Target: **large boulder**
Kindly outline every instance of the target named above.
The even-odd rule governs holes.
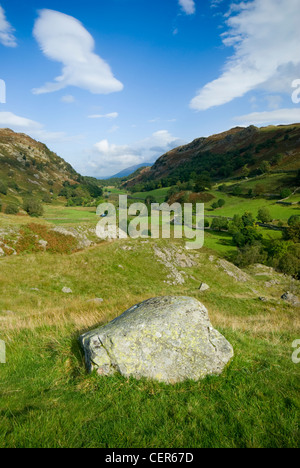
[[[197,381],[208,375],[214,375],[221,374],[224,368],[234,355],[232,346],[221,334],[212,327],[208,315],[207,309],[197,300],[187,297],[161,297],[148,300],[131,308],[107,325],[86,334],[80,338],[85,354],[87,367],[91,371],[95,369],[100,375],[107,376],[118,372],[125,376],[139,378],[143,377],[168,383],[175,383],[189,379]]]

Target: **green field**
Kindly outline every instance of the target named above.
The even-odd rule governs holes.
[[[300,393],[299,365],[292,362],[292,343],[300,337],[299,309],[281,300],[282,294],[287,291],[300,295],[299,282],[266,267],[251,266],[245,271],[247,280],[241,281],[227,274],[220,264],[221,259],[230,259],[237,250],[229,233],[206,230],[204,248],[193,253],[196,265],[190,268],[178,268],[185,273],[185,285],[168,285],[169,269],[158,261],[153,248],[184,250],[184,240],[134,240],[105,242],[72,254],[28,253],[0,258],[0,339],[5,341],[7,349],[7,364],[0,364],[0,447],[196,448],[201,447],[299,447]],[[131,306],[149,298],[164,295],[183,295],[197,298],[207,307],[212,323],[234,346],[235,357],[220,377],[206,377],[203,381],[169,385],[145,380],[126,379],[120,376],[106,378],[87,374],[78,337],[85,332],[114,319]],[[25,215],[11,216],[0,214],[0,229],[19,229],[30,223],[45,225],[51,230],[55,224],[80,229],[93,228],[98,220],[95,208],[65,207],[62,203],[45,205],[43,218],[35,219]],[[249,211],[256,216],[260,207],[267,206],[274,218],[286,221],[293,214],[300,214],[298,205],[282,206],[269,199],[236,197],[212,190],[215,200],[222,198],[227,202],[223,208],[212,211],[210,205],[206,203],[206,216],[222,216],[229,217]],[[169,188],[134,194],[137,199],[153,195],[160,204],[164,201]],[[281,239],[282,232],[259,228],[265,239]],[[111,190],[110,202],[117,203],[117,196],[122,190]],[[211,288],[205,293],[198,292],[201,282],[207,283]],[[101,305],[89,302],[94,298],[103,298]],[[74,292],[69,295],[61,293],[65,286]],[[292,201],[297,202],[300,195],[293,195]]]
[[[262,198],[257,198],[253,199],[234,196],[225,194],[218,191],[211,191],[210,193],[214,196],[216,200],[220,199],[224,199],[226,203],[224,207],[216,210],[212,210],[211,207],[212,202],[206,205],[206,210],[207,214],[216,215],[216,216],[233,217],[235,214],[242,215],[246,212],[251,212],[255,216],[256,216],[260,208],[267,207],[269,210],[274,220],[281,220],[286,222],[290,216],[300,214],[300,205],[285,206],[278,204],[273,200],[269,200]]]
[[[165,200],[169,190],[170,190],[170,187],[163,187],[165,188],[157,189],[152,191],[146,192],[138,192],[131,195],[132,198],[136,198],[141,200],[145,200],[148,196],[150,196],[154,197],[157,203],[163,203]]]
[[[298,447],[300,438],[299,427],[300,388],[299,367],[292,362],[292,342],[299,337],[299,312],[279,300],[279,295],[288,285],[283,283],[275,289],[265,289],[261,277],[249,273],[249,282],[238,283],[207,259],[212,251],[199,251],[198,266],[185,269],[188,276],[184,286],[170,286],[163,282],[169,272],[153,257],[152,244],[130,241],[133,251],[125,251],[119,248],[127,241],[105,244],[71,256],[42,254],[1,259],[0,282],[0,307],[1,337],[7,344],[7,364],[0,365],[0,447],[23,447],[182,448],[205,447]],[[213,325],[222,332],[234,347],[235,357],[222,376],[170,386],[144,380],[125,379],[121,377],[101,378],[95,374],[87,375],[78,341],[80,334],[112,319],[134,304],[151,297],[162,295],[186,295],[200,299],[208,309]],[[203,295],[197,289],[204,279],[212,288]],[[87,300],[100,296],[105,300],[101,306],[92,305]],[[259,302],[255,289],[269,298],[268,303]],[[61,291],[64,286],[71,287],[73,294],[66,296]],[[169,247],[169,242],[159,241],[160,246]]]
[[[44,213],[43,217],[45,220],[58,225],[61,224],[69,224],[85,222],[96,222],[96,208],[88,208],[80,207],[68,208],[63,206],[47,205],[44,208]]]

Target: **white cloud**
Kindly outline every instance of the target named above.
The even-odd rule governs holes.
[[[196,12],[196,8],[195,1],[193,0],[179,0],[179,4],[182,9],[187,15],[191,15],[195,13]]]
[[[112,112],[114,113],[102,114],[96,114],[88,116],[88,118],[93,119],[102,119],[100,118],[114,119],[118,117],[120,115],[116,112]]]
[[[65,141],[65,142],[83,139],[83,135],[69,136],[64,132],[50,132],[45,129],[43,124],[15,114],[11,112],[0,112],[0,126],[4,127],[9,128],[17,132],[21,132],[25,133],[29,135],[33,138],[37,139],[43,142],[60,142]]]
[[[123,84],[114,77],[109,65],[99,56],[94,53],[95,43],[91,35],[78,20],[72,17],[56,11],[44,9],[39,12],[39,17],[36,21],[33,33],[42,51],[49,59],[63,63],[62,75],[56,78],[54,82],[50,83],[46,83],[43,87],[33,90],[34,94],[40,94],[52,92],[63,89],[69,86],[75,86],[89,91],[95,94],[107,94],[123,90]]]
[[[118,145],[110,143],[107,138],[95,144],[88,162],[87,166],[80,168],[83,173],[91,173],[91,171],[97,176],[103,177],[112,175],[128,167],[146,162],[146,163],[153,162],[160,156],[166,152],[184,143],[183,141],[173,136],[166,130],[162,130],[154,133],[149,137],[129,145]]]
[[[14,29],[7,20],[5,15],[5,11],[0,4],[0,43],[5,46],[10,47],[15,47],[17,46],[17,42],[15,37],[13,33],[14,33]]]
[[[0,112],[0,125],[2,125],[13,128],[17,127],[18,128],[29,129],[33,129],[37,130],[42,128],[41,124],[32,120],[22,117],[16,115],[10,112]]]
[[[235,53],[229,60],[222,75],[202,88],[191,102],[190,107],[196,110],[204,110],[227,103],[238,97],[242,97],[248,92],[259,87],[269,91],[279,91],[290,92],[292,77],[296,78],[295,74],[300,63],[300,51],[299,47],[300,39],[300,15],[299,0],[254,0],[233,5],[228,15],[227,24],[229,28],[228,32],[223,35],[223,42],[225,46],[229,46],[235,48]]]
[[[76,101],[74,96],[70,95],[66,95],[62,97],[61,100],[64,103],[71,104],[75,102]]]
[[[294,108],[288,109],[279,109],[271,111],[259,112],[255,112],[250,114],[237,117],[233,120],[242,123],[246,126],[250,125],[279,124],[290,124],[300,122],[300,108]]]

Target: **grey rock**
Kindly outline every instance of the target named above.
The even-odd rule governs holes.
[[[281,297],[281,299],[294,305],[300,306],[300,302],[298,297],[293,294],[289,292],[285,292]]]
[[[39,240],[39,242],[38,242],[41,247],[42,247],[45,251],[48,244],[48,242],[44,240]]]
[[[145,301],[131,308],[107,325],[90,332],[80,337],[80,341],[85,353],[86,363],[89,371],[97,370],[98,374],[104,376],[112,375],[118,372],[126,377],[132,376],[138,379],[143,377],[162,382],[171,383],[181,382],[189,379],[197,381],[208,375],[219,375],[234,355],[233,349],[229,342],[217,331],[211,325],[206,308],[197,300],[187,297],[160,297]]]
[[[201,283],[199,290],[201,292],[203,292],[208,290],[211,288],[205,283]]]
[[[73,293],[72,289],[66,287],[65,286],[62,290],[63,293],[68,294],[72,294]]]

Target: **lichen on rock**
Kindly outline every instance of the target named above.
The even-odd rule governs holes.
[[[207,310],[198,300],[187,297],[171,297],[167,296],[151,299],[134,306],[107,325],[86,334],[80,338],[85,354],[87,367],[90,371],[95,370],[101,375],[108,376],[118,372],[126,377],[134,377],[138,379],[144,377],[162,382],[171,383],[181,382],[188,379],[197,381],[208,375],[220,375],[233,356],[233,349],[229,342],[216,330],[212,326],[209,319]]]

